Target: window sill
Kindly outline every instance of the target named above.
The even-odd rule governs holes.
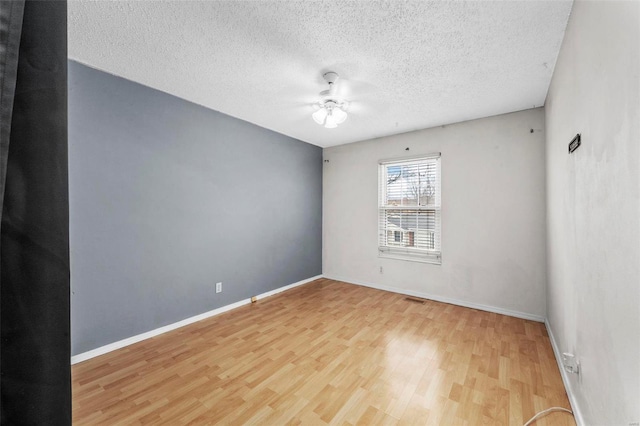
[[[395,253],[383,252],[380,251],[378,257],[383,258],[399,260],[430,264],[441,265],[441,255],[412,255]]]

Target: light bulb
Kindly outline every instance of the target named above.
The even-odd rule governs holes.
[[[339,107],[335,107],[332,111],[332,114],[335,120],[335,124],[339,124],[345,121],[347,117],[347,113]]]
[[[337,124],[335,118],[332,113],[332,111],[330,111],[326,118],[325,127],[326,128],[336,128],[337,126]]]
[[[327,116],[327,110],[323,107],[317,111],[312,114],[312,117],[317,124],[323,125],[324,121]]]

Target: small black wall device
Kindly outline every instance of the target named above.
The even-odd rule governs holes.
[[[568,146],[568,150],[569,154],[573,153],[581,144],[581,135],[579,134],[577,134],[571,141]]]

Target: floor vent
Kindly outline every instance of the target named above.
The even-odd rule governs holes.
[[[417,298],[411,297],[406,297],[405,300],[408,301],[416,303],[423,304],[425,303],[425,300]]]

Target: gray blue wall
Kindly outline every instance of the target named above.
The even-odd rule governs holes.
[[[150,88],[75,63],[69,62],[69,140],[72,351],[74,355],[123,339],[280,287],[321,274],[322,178],[322,149],[205,108]],[[223,281],[223,293],[216,294],[214,284]]]

